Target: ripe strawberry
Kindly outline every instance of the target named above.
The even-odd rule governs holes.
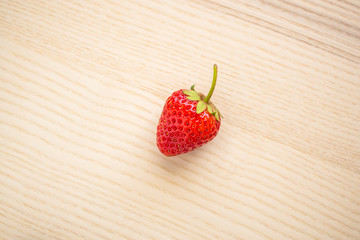
[[[218,110],[210,100],[215,87],[217,75],[217,66],[214,64],[214,72],[212,85],[206,98],[203,94],[196,92],[193,85],[190,90],[181,89],[175,92],[167,99],[157,127],[157,146],[162,153],[167,156],[174,156],[191,151],[205,144],[213,139],[217,134],[219,130],[222,116]]]

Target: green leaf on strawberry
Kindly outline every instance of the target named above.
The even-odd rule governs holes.
[[[206,104],[207,105],[204,101],[199,101],[196,108],[196,113],[199,114],[203,112],[206,108]]]
[[[183,93],[187,95],[188,96],[198,96],[199,94],[199,93],[193,90],[183,90]]]
[[[198,92],[194,90],[195,84],[191,86],[190,90],[183,90],[183,93],[188,96],[186,98],[193,101],[198,101],[196,109],[196,113],[198,114],[202,113],[205,109],[207,109],[209,113],[213,115],[218,122],[221,118],[219,116],[223,117],[218,109],[209,101],[215,88],[217,76],[217,67],[218,66],[214,65],[214,73],[212,85],[207,96],[206,97],[201,93]],[[212,108],[211,104],[212,105],[214,106]]]

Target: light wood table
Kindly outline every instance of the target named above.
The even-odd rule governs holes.
[[[0,239],[18,240],[61,239],[247,239],[360,239],[360,2],[347,0],[215,1],[196,0],[192,1],[87,1],[81,0],[59,1],[28,1],[0,0]],[[213,63],[219,66],[218,84],[212,99],[224,116],[219,134],[212,142],[194,152],[170,158],[165,157],[158,151],[155,140],[156,126],[166,98],[174,91],[197,84],[197,90],[206,93],[211,83]]]

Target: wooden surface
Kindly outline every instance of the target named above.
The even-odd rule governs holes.
[[[243,239],[360,239],[360,2],[355,0],[313,1],[309,0],[253,1],[158,1],[8,1],[0,0],[0,239]],[[165,100],[173,91],[196,84],[199,91],[206,93],[210,85],[214,62],[219,66],[218,84],[212,99],[224,116],[219,135],[211,143],[191,153],[171,158],[162,157],[156,146],[155,137],[156,125]]]

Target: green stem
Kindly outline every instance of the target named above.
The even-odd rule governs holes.
[[[217,77],[217,66],[215,63],[214,66],[213,79],[211,87],[205,99],[204,100],[205,103],[208,103],[214,91],[216,83]]]

